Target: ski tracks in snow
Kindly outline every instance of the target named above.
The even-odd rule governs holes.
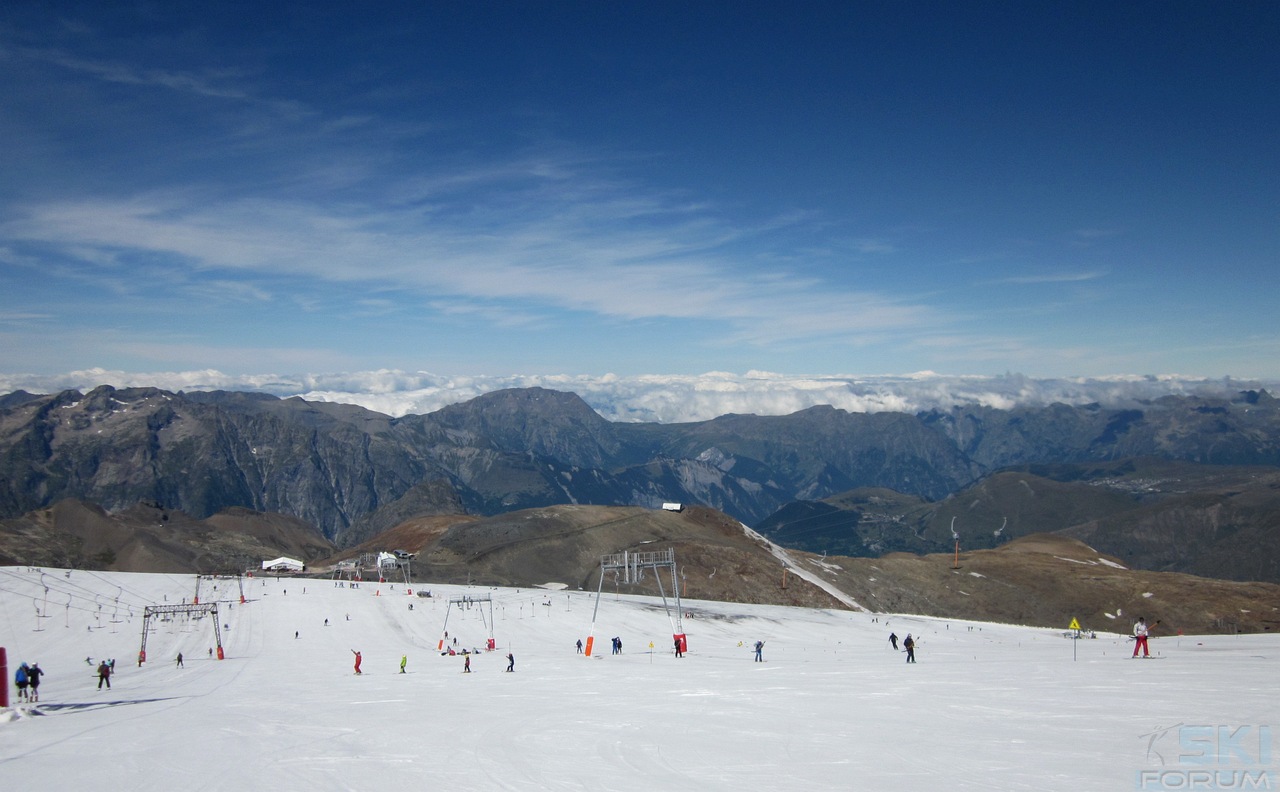
[[[784,549],[744,524],[740,523],[746,535],[765,544],[772,554],[789,570],[794,574],[821,589],[837,600],[854,610],[864,612],[871,612],[834,585],[807,569],[801,567]]]

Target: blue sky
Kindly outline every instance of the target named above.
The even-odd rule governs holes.
[[[391,370],[470,374],[696,375],[704,372],[1026,374],[1034,378],[1158,374],[1280,378],[1280,143],[1280,5],[1273,3],[518,3],[16,3],[0,11],[0,372],[47,374],[94,369],[127,372],[215,370],[230,375]]]

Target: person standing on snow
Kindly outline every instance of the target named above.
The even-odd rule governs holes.
[[[1144,617],[1140,616],[1134,626],[1135,646],[1132,658],[1138,657],[1140,648],[1144,657],[1150,657],[1148,643],[1150,628],[1145,621]],[[1160,624],[1157,620],[1156,624]]]
[[[467,653],[464,658],[464,673],[471,673],[470,660],[470,655],[471,654]]]
[[[764,645],[763,641],[758,640],[754,645],[755,653],[755,662],[763,662],[762,657],[762,650]]]
[[[24,662],[16,669],[14,679],[15,685],[18,691],[18,701],[28,700],[28,688],[29,684],[28,665]]]
[[[101,690],[104,683],[109,691],[111,687],[110,681],[111,671],[111,667],[105,659],[98,666],[97,671],[99,678],[98,689]]]
[[[362,674],[361,668],[362,658],[361,652],[355,650],[351,650],[355,656],[354,667],[354,673],[358,675]]]
[[[509,652],[507,656],[508,662],[507,672],[514,672],[514,658],[513,654]]]
[[[33,702],[39,702],[38,690],[41,676],[44,672],[39,667],[37,662],[28,669],[28,677],[30,689],[30,696],[29,700]]]
[[[903,647],[907,654],[907,663],[916,663],[914,652],[915,642],[910,633],[909,632],[903,641]]]
[[[183,662],[183,656],[181,652],[179,652],[176,657],[176,667],[184,667]]]

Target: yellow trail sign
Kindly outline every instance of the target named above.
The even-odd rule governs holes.
[[[1077,619],[1073,617],[1069,625],[1069,629],[1076,630],[1080,630],[1082,629]]]

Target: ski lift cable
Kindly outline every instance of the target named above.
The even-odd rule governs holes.
[[[17,634],[17,621],[11,615],[9,611],[9,597],[0,597],[0,603],[4,610],[4,623],[9,629],[11,637],[5,643],[12,645],[18,645]],[[8,679],[0,679],[0,684],[9,684]]]
[[[147,603],[152,601],[150,596],[126,589],[118,584],[103,578],[99,573],[92,571],[85,571],[89,576],[99,580],[109,586],[114,587],[122,591],[128,591],[132,596],[136,597],[142,602]],[[189,582],[190,575],[183,575],[181,578],[181,585],[176,589],[184,595],[191,590]],[[172,577],[171,574],[165,577]]]
[[[73,602],[77,600],[86,604],[69,606],[75,608],[76,610],[91,613],[101,613],[101,607],[100,603],[93,602],[91,605],[89,598],[69,592],[51,588],[51,593],[65,595],[69,597]],[[24,593],[16,589],[3,586],[0,586],[0,592],[5,592],[14,594],[20,596],[24,596]]]
[[[78,570],[78,577],[85,576],[101,582],[110,589],[114,589],[121,595],[127,592],[133,599],[121,600],[124,604],[134,607],[144,607],[148,604],[152,604],[156,601],[150,596],[125,587],[114,581],[106,579],[98,572],[91,570]],[[161,577],[169,578],[173,584],[172,592],[177,596],[184,597],[190,592],[189,575],[183,575],[177,576],[170,574]],[[60,581],[59,585],[77,588],[93,594],[101,594],[101,592],[90,588],[68,578]],[[161,591],[162,596],[169,592]]]
[[[95,613],[100,612],[100,603],[92,597],[101,597],[101,594],[95,594],[86,590],[84,594],[69,590],[64,587],[54,585],[48,587],[49,593],[68,596],[74,601],[78,601],[85,604],[71,606],[80,611]],[[29,596],[28,593],[16,587],[0,585],[0,591],[14,594],[20,596]],[[0,572],[16,577],[21,577],[5,570],[0,570]]]
[[[71,581],[42,573],[41,583],[37,584],[47,587],[49,591],[61,594],[69,594],[83,600],[88,600],[94,597],[102,596],[102,592],[85,586],[77,582]],[[26,585],[37,585],[24,575],[10,570],[0,570],[1,573],[17,580]],[[119,587],[114,585],[110,587],[117,590]],[[143,601],[148,601],[144,596]],[[136,605],[138,603],[127,603]],[[47,576],[48,581],[44,582]]]
[[[162,595],[172,592],[176,596],[183,597],[188,596],[191,590],[191,574],[176,575],[169,574],[164,576],[172,587],[167,591],[161,591]],[[149,604],[155,601],[152,596],[128,589],[102,577],[98,572],[88,571],[89,576],[102,581],[106,585],[116,588],[122,592],[127,592],[138,600],[129,604],[141,607],[140,603]]]

